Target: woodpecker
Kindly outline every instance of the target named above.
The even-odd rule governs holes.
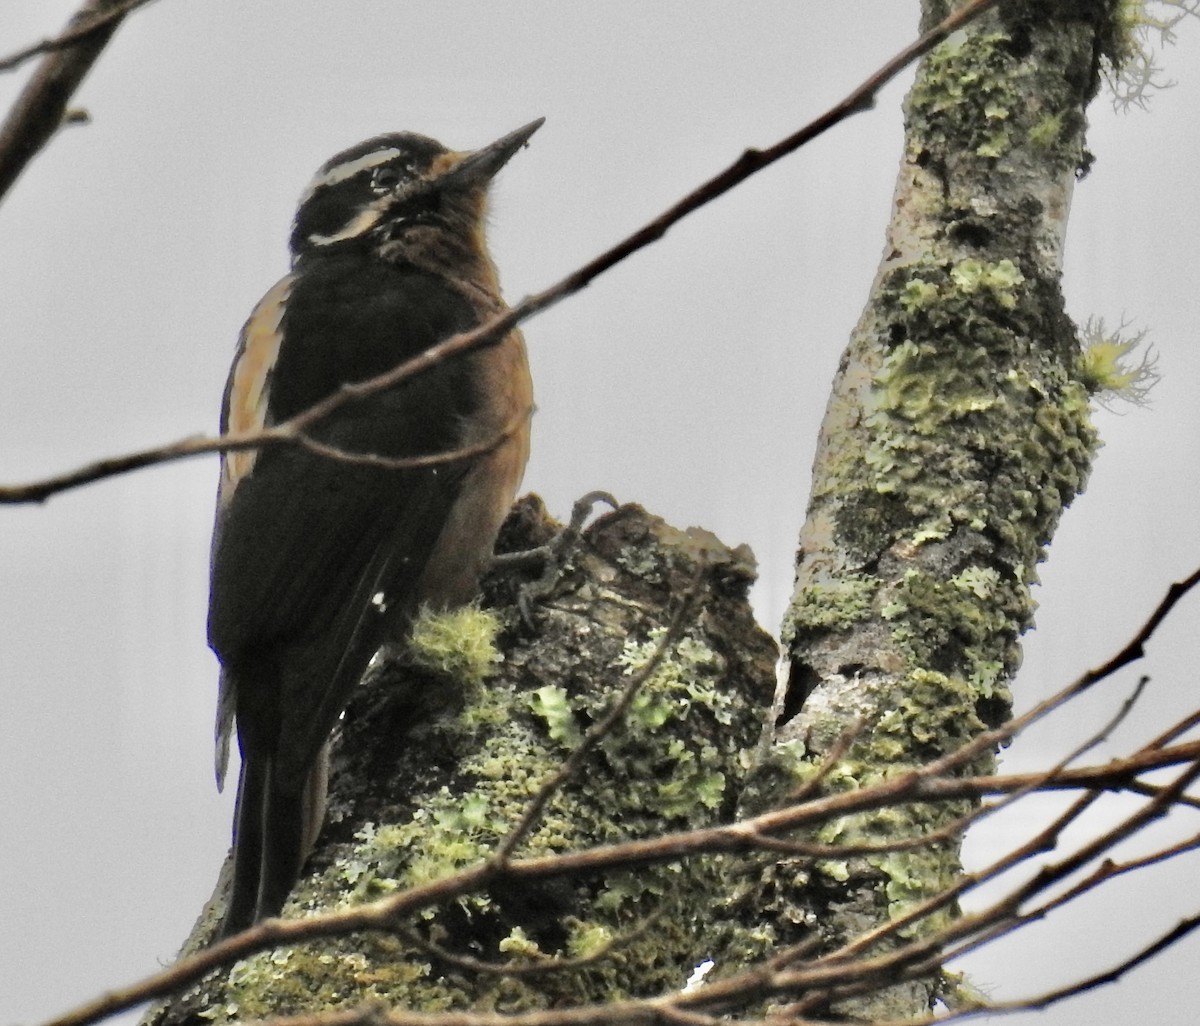
[[[325,449],[277,446],[223,453],[211,554],[209,641],[221,664],[216,733],[216,781],[223,786],[234,722],[242,756],[234,828],[232,881],[219,936],[227,936],[279,911],[299,875],[324,818],[328,737],[371,658],[383,642],[402,638],[419,606],[446,608],[470,602],[523,474],[528,454],[532,390],[522,336],[514,330],[495,343],[448,360],[381,393],[347,401],[308,428],[308,436]],[[283,423],[349,384],[369,379],[506,310],[484,236],[487,190],[493,177],[543,123],[541,118],[474,152],[453,152],[432,139],[412,133],[383,134],[337,154],[320,168],[301,197],[290,236],[291,271],[264,295],[243,328],[224,394],[221,433],[248,431]],[[421,467],[396,467],[397,460],[460,451],[458,459]]]

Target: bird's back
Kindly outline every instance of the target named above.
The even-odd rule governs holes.
[[[329,735],[373,653],[387,640],[402,640],[419,606],[442,608],[470,601],[525,467],[532,396],[523,342],[516,331],[487,346],[436,361],[384,390],[351,397],[342,388],[376,378],[505,309],[483,236],[486,186],[541,122],[535,122],[473,153],[456,153],[425,137],[404,133],[381,136],[339,154],[320,169],[301,200],[292,234],[293,270],[262,299],[244,327],[225,393],[222,432],[248,432],[285,423],[335,395],[338,407],[304,428],[302,441],[224,454],[211,559],[209,639],[222,664],[216,749],[220,783],[234,721],[242,756],[235,829],[233,885],[222,930],[226,935],[280,909],[320,824],[324,787],[322,757]]]

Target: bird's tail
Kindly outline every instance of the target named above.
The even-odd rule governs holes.
[[[260,920],[278,914],[291,891],[314,844],[323,821],[327,785],[328,745],[323,746],[304,784],[298,791],[287,787],[275,772],[274,760],[267,754],[244,753],[239,780],[234,826],[232,883],[225,904],[225,912],[217,938],[222,939],[244,930]]]

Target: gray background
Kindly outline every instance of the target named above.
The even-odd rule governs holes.
[[[34,164],[0,212],[0,481],[24,480],[95,458],[212,429],[237,330],[257,299],[286,269],[285,242],[294,202],[312,171],[336,150],[384,130],[418,129],[461,149],[480,145],[541,114],[548,123],[498,181],[491,238],[510,299],[540,289],[647,219],[751,145],[770,144],[824,109],[913,36],[917,4],[892,0],[756,3],[483,3],[164,0],[130,19],[78,96],[95,123],[64,132]],[[233,797],[213,789],[210,742],[217,665],[205,645],[206,557],[217,462],[211,456],[88,487],[35,508],[0,508],[0,1020],[39,1020],[168,962],[210,889],[227,844]],[[784,609],[816,431],[837,358],[864,300],[880,252],[901,140],[899,83],[878,106],[696,216],[576,298],[527,325],[539,405],[527,484],[562,515],[576,495],[597,487],[756,550],[763,572],[754,600],[772,630]],[[1076,193],[1065,278],[1070,311],[1151,328],[1164,376],[1151,409],[1097,414],[1106,442],[1088,492],[1067,515],[1043,574],[1039,620],[1016,691],[1022,708],[1111,653],[1174,580],[1200,563],[1195,453],[1200,434],[1195,168],[1200,164],[1200,33],[1192,23],[1165,58],[1180,86],[1155,98],[1150,115],[1116,116],[1101,101],[1093,110],[1096,168]],[[1196,907],[1194,862],[1120,882],[1068,914],[968,960],[978,982],[1000,998],[1032,993],[1112,962]],[[1195,938],[1122,983],[1036,1019],[1040,1023],[1193,1021]],[[1140,710],[1096,755],[1102,759],[1161,729],[1195,704],[1196,599],[1162,630],[1144,667],[1155,678]],[[1130,673],[1009,750],[1007,767],[1029,769],[1102,723],[1136,675]],[[66,0],[8,0],[2,30],[4,51],[55,31],[74,5]],[[1038,809],[980,829],[969,846],[976,860],[1025,831]],[[0,78],[0,102],[9,100],[26,73]]]

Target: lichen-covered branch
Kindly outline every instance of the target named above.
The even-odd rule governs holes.
[[[1033,621],[1032,584],[1063,510],[1084,487],[1097,445],[1075,329],[1064,313],[1059,277],[1070,199],[1077,175],[1086,167],[1085,108],[1097,90],[1100,54],[1113,40],[1114,3],[1009,2],[954,35],[922,61],[906,106],[906,139],[885,254],[869,302],[840,364],[824,421],[797,565],[796,587],[784,631],[790,668],[775,756],[803,767],[822,756],[852,718],[866,724],[837,774],[836,787],[859,787],[950,752],[1008,717],[1010,682],[1020,662],[1019,636]],[[773,886],[798,922],[808,918],[832,946],[946,887],[959,871],[957,844],[941,844],[917,856],[870,857],[811,872],[781,863]],[[875,835],[933,830],[962,808],[906,809],[849,824],[844,829]],[[933,975],[923,984],[845,1007],[851,1015],[894,1017],[926,1008],[938,985]],[[947,4],[930,0],[922,7],[927,24],[945,15]],[[966,770],[986,770],[986,756]],[[825,877],[817,898],[813,877]]]
[[[676,530],[629,506],[590,533],[592,543],[555,594],[554,609],[567,612],[588,594],[625,595],[636,608],[658,599],[675,608],[645,659],[631,660],[616,689],[620,694],[566,758],[534,790],[502,840],[460,868],[451,863],[414,879],[325,873],[304,885],[313,916],[268,921],[212,947],[201,948],[212,923],[200,921],[187,958],[133,985],[115,988],[46,1026],[86,1026],[155,997],[182,995],[149,1016],[155,1023],[237,1018],[242,1009],[307,1008],[273,1023],[330,1026],[356,1021],[413,1026],[576,1026],[586,1023],[708,1023],[722,1009],[748,1025],[827,1022],[824,1011],[853,997],[929,977],[945,959],[1055,915],[1067,904],[1131,873],[1200,849],[1195,820],[1175,816],[1183,837],[1146,836],[1169,812],[1200,807],[1187,789],[1200,775],[1200,742],[1180,740],[1200,719],[1200,711],[1182,717],[1130,754],[1085,767],[1073,763],[1111,733],[1144,691],[1145,677],[1086,743],[1037,774],[972,776],[961,773],[983,753],[1039,721],[1071,714],[1072,703],[1145,655],[1148,642],[1185,597],[1200,584],[1200,569],[1174,585],[1120,651],[1024,713],[939,759],[860,788],[820,791],[856,737],[852,729],[810,780],[759,814],[732,822],[698,812],[687,818],[712,824],[560,852],[535,843],[528,854],[511,857],[508,848],[541,824],[548,797],[581,793],[575,772],[559,772],[607,742],[605,762],[625,752],[616,731],[652,741],[664,704],[653,700],[635,710],[633,699],[671,696],[683,679],[698,687],[706,677],[672,656],[696,620],[688,603],[671,602],[669,566],[686,574],[689,600],[726,625],[719,648],[727,670],[738,666],[748,701],[765,689],[754,675],[766,671],[762,635],[746,626],[738,583],[747,571],[744,553],[726,550],[703,532]],[[929,850],[1010,803],[1049,788],[1074,791],[1077,798],[1033,836],[1018,837],[989,864],[956,877],[952,885],[830,948],[817,928],[795,945],[774,943],[787,927],[760,913],[759,872],[778,883],[782,855],[815,860],[814,896],[834,867],[868,855]],[[428,802],[429,788],[408,794],[401,776],[372,777],[369,770],[411,762],[392,753],[397,733],[393,698],[405,708],[404,721],[424,732],[453,732],[471,703],[436,702],[422,715],[411,707],[412,685],[432,679],[460,698],[487,680],[494,656],[494,613],[467,610],[421,628],[415,662],[431,679],[389,658],[371,681],[375,702],[342,742],[351,749],[338,790],[353,803],[341,828],[325,837],[337,865],[344,834],[366,842],[392,832],[387,824],[353,830],[363,817],[393,814],[376,802]],[[672,887],[650,900],[659,906],[628,928],[598,932],[580,951],[565,944],[578,919],[563,921],[559,948],[546,951],[535,935],[478,931],[500,914],[547,925],[544,902],[513,903],[513,896],[571,895],[579,881],[605,881],[587,893],[601,918],[612,912],[611,881],[655,881],[662,866]],[[968,813],[936,833],[864,841],[844,824],[886,810],[966,804]],[[1001,1008],[1042,1006],[1121,977],[1122,971],[1187,936],[1200,920],[1194,916],[1108,973]],[[464,795],[447,788],[434,794],[440,826],[462,814],[461,844],[480,840],[480,809],[495,797],[486,784]],[[443,828],[415,838],[398,822],[396,866],[417,864],[452,840]],[[671,973],[682,942],[684,963],[705,953],[720,967],[702,987],[681,990]],[[674,763],[691,722],[702,736],[713,729],[707,716],[664,719],[661,740]],[[526,501],[508,541],[537,542],[545,525],[536,502]],[[1078,831],[1081,817],[1111,795],[1141,795],[1144,802],[1120,801],[1100,831]],[[943,997],[957,1010],[940,1023],[979,1009],[982,997],[959,983]],[[552,702],[540,687],[533,692],[550,735],[559,733],[567,703]],[[601,971],[610,985],[590,1001],[572,1002],[584,971]],[[362,937],[395,936],[382,966],[362,962]],[[969,917],[945,915],[957,898],[987,889]],[[652,574],[653,591],[636,588],[614,565]],[[510,1001],[495,1001],[500,978],[534,981],[531,989],[500,987]],[[503,646],[517,651],[531,644],[523,632],[509,630]],[[1136,838],[1143,843],[1140,856],[1113,858]],[[546,634],[554,644],[573,641],[576,632]],[[326,971],[342,985],[329,991],[319,985]],[[744,751],[734,751],[737,778],[745,771]],[[509,896],[508,913],[491,904],[497,895]],[[633,748],[638,766],[653,748]],[[446,917],[445,909],[486,913]],[[381,996],[401,1002],[384,1013]],[[696,578],[697,559],[711,572]],[[1014,878],[1018,865],[1037,868]]]
[[[526,860],[731,820],[769,698],[776,645],[754,622],[746,597],[755,569],[747,549],[730,550],[704,531],[678,531],[635,507],[622,507],[589,529],[550,598],[537,606],[537,630],[529,631],[517,611],[511,576],[498,577],[489,591],[493,609],[455,620],[450,629],[417,639],[417,654],[396,652],[379,659],[348,709],[335,747],[329,822],[284,915],[350,906],[488,862],[522,820],[541,787],[624,695],[629,697],[619,721],[594,740],[578,772],[560,782],[510,854]],[[394,923],[397,933],[359,933],[259,953],[194,988],[163,1014],[162,1023],[208,1023],[351,1005],[371,999],[416,1009],[538,1009],[646,995],[681,985],[724,921],[697,915],[729,889],[722,855],[657,860],[634,871],[602,871],[513,883],[504,876]],[[545,541],[553,526],[538,502],[526,502],[501,544],[523,549]],[[552,957],[572,959],[558,972],[462,974],[469,961],[537,964]],[[479,655],[497,625],[503,661]],[[202,920],[194,941],[202,944],[212,925]]]

